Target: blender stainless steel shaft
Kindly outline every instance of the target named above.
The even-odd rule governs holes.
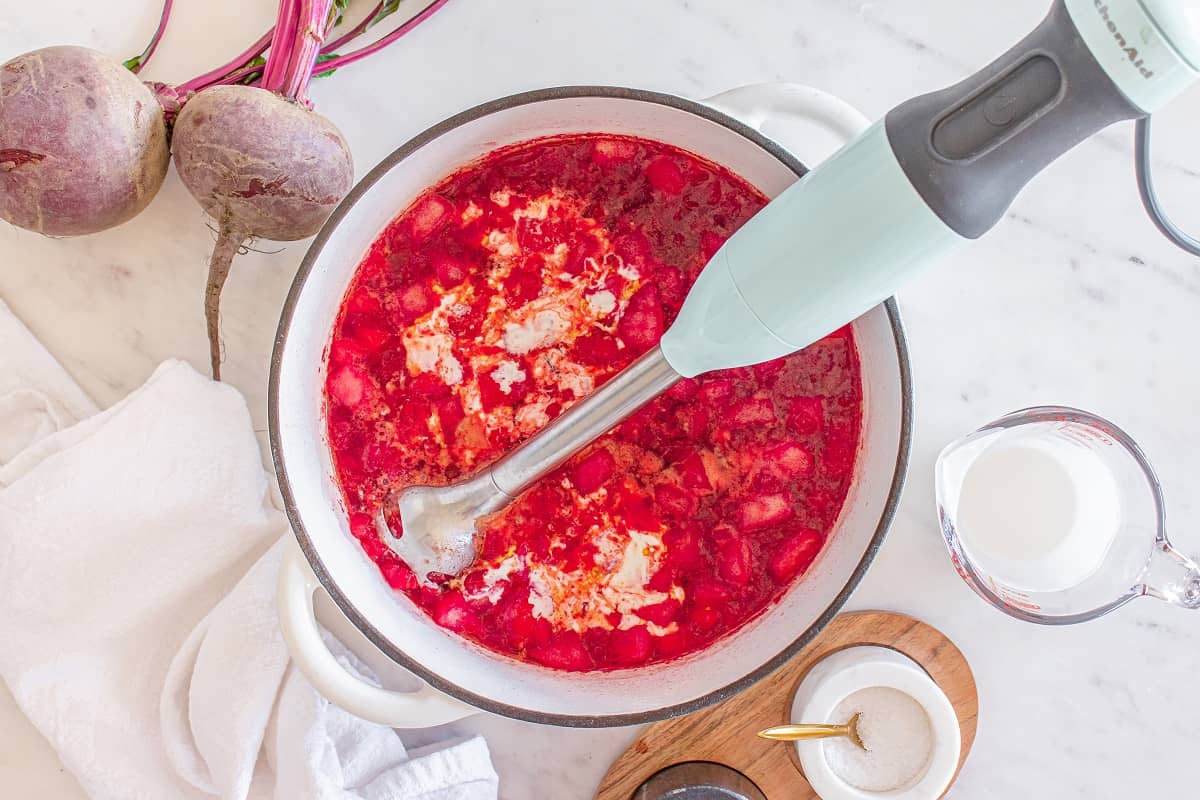
[[[472,562],[477,518],[499,510],[540,477],[684,376],[762,362],[802,349],[886,299],[916,271],[992,228],[1027,181],[1067,150],[1114,122],[1145,116],[1166,104],[1200,77],[1200,13],[1177,0],[1056,0],[1044,21],[1021,42],[975,74],[946,89],[909,100],[799,180],[746,223],[710,260],[690,291],[677,318],[658,347],[492,467],[464,481],[445,487],[409,487],[396,495],[402,532],[398,537],[382,511],[377,521],[383,538],[426,582],[431,572],[456,574]]]
[[[561,465],[571,456],[681,379],[657,345],[508,454],[464,481],[443,487],[419,486],[405,488],[396,495],[404,533],[395,537],[384,514],[377,516],[377,527],[384,542],[424,580],[430,572],[458,574],[475,559],[475,530],[478,519],[503,508],[544,475]]]

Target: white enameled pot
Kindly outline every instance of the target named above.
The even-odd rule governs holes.
[[[272,449],[280,485],[298,545],[285,561],[279,592],[280,619],[294,659],[313,685],[332,701],[365,718],[398,727],[432,726],[482,710],[547,724],[594,727],[644,723],[695,710],[739,692],[770,672],[811,640],[838,611],[865,572],[882,541],[898,502],[908,456],[911,410],[908,357],[897,309],[891,300],[854,321],[864,379],[865,423],[854,483],[832,537],[807,574],[779,602],[739,630],[698,653],[668,663],[610,672],[568,673],[500,657],[437,626],[404,596],[390,589],[352,537],[331,463],[324,417],[325,354],[342,298],[360,260],[377,234],[427,187],[497,147],[538,137],[589,132],[627,134],[663,141],[724,165],[773,198],[804,173],[803,158],[815,163],[864,129],[869,121],[845,102],[817,90],[789,84],[765,84],[734,89],[703,102],[644,91],[609,87],[567,87],[530,92],[491,102],[454,116],[405,144],[366,176],[335,211],[306,255],[284,307],[272,362],[269,402]],[[313,611],[313,593],[323,588],[353,624],[390,659],[421,677],[430,686],[418,692],[400,693],[368,685],[346,673],[322,643]],[[777,144],[757,129],[782,117],[791,118],[785,142]]]

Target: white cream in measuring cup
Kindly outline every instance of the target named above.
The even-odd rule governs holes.
[[[940,529],[956,569],[970,588],[993,606],[1023,621],[1060,625],[1094,620],[1139,597],[1156,598],[1184,608],[1200,609],[1200,563],[1172,547],[1165,530],[1165,505],[1160,484],[1147,458],[1130,436],[1112,423],[1087,412],[1065,406],[1041,406],[1010,413],[949,444],[938,457],[934,471]]]
[[[957,510],[957,534],[973,561],[998,581],[1018,590],[1041,592],[1061,591],[1079,585],[1101,568],[1120,526],[1121,510],[1118,485],[1103,459],[1085,445],[1067,438],[1055,438],[1011,432],[984,449],[966,469],[962,481]]]

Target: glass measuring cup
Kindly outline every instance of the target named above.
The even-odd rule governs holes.
[[[1071,624],[1095,619],[1139,597],[1150,596],[1188,609],[1200,609],[1200,565],[1173,548],[1166,535],[1163,493],[1153,469],[1136,443],[1117,426],[1093,414],[1069,407],[1043,406],[1013,412],[948,445],[938,457],[935,469],[936,497],[942,532],[956,569],[967,584],[989,604],[1021,620],[1050,625]],[[1061,589],[1039,591],[1021,587],[989,568],[980,548],[973,552],[969,537],[964,536],[960,503],[967,471],[992,447],[1014,445],[1055,448],[1084,457],[1107,474],[1103,484],[1117,493],[1112,507],[1118,517],[1110,544],[1094,570],[1077,583]]]

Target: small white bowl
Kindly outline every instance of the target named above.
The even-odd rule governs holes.
[[[793,703],[791,720],[797,723],[845,723],[830,717],[841,702],[856,691],[876,687],[892,688],[909,695],[925,709],[932,728],[933,746],[924,774],[906,787],[882,792],[864,791],[847,783],[829,768],[824,751],[826,740],[797,741],[796,745],[805,776],[813,789],[824,800],[936,800],[945,792],[956,772],[960,756],[961,738],[957,715],[947,696],[920,666],[910,658],[888,648],[873,646],[855,646],[828,656],[811,669],[799,686]]]

